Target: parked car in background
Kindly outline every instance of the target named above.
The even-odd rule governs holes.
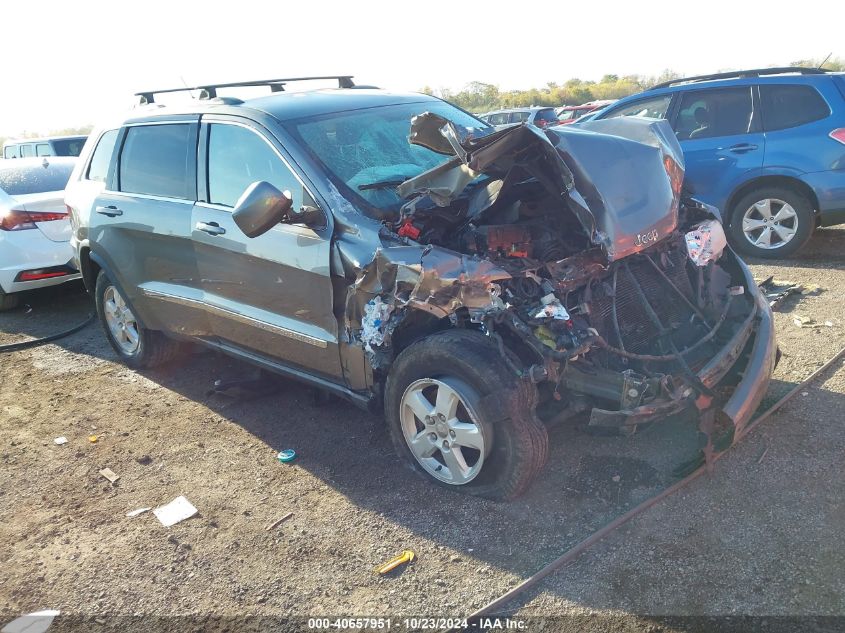
[[[6,159],[51,156],[62,156],[75,157],[79,156],[88,136],[60,136],[62,137],[32,138],[8,141],[3,144],[3,158]]]
[[[558,121],[553,108],[549,107],[532,107],[528,108],[517,108],[492,111],[479,116],[484,121],[496,127],[501,127],[512,124],[524,123],[529,123],[541,128],[551,125],[555,125]]]
[[[0,160],[0,311],[14,308],[19,302],[19,292],[63,283],[81,277],[73,264],[73,252],[69,243],[71,231],[64,199],[64,190],[76,162],[76,158],[52,157],[48,158],[27,158],[16,160]]]
[[[668,118],[683,149],[686,165],[686,183],[697,198],[721,209],[730,243],[739,251],[756,257],[775,258],[791,255],[807,242],[815,227],[845,223],[845,74],[810,68],[788,67],[731,72],[668,81],[644,92],[623,99],[585,119],[604,119],[627,116]]]
[[[726,245],[720,222],[705,205],[682,197],[681,149],[665,121],[617,120],[595,122],[592,130],[557,127],[541,132],[525,122],[497,130],[455,106],[431,96],[356,88],[349,76],[338,76],[339,89],[283,92],[277,86],[304,78],[243,82],[244,87],[267,86],[268,95],[251,99],[214,97],[218,86],[202,86],[209,99],[188,100],[180,107],[157,107],[155,91],[138,94],[148,105],[95,132],[66,189],[77,259],[107,336],[120,359],[131,367],[151,367],[179,355],[179,341],[195,342],[335,394],[386,417],[385,431],[405,465],[443,486],[499,499],[517,496],[539,475],[548,454],[547,423],[590,410],[590,426],[627,432],[684,410],[699,429],[699,417],[720,410],[717,442],[739,436],[765,393],[776,358],[771,311],[747,267]]]
[[[583,116],[602,108],[606,107],[616,101],[614,100],[596,100],[576,106],[566,106],[556,109],[556,114],[558,118],[559,124],[564,125],[571,124]]]

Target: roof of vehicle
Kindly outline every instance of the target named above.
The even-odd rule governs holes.
[[[221,107],[249,109],[265,113],[281,121],[291,120],[309,116],[319,116],[325,114],[376,107],[413,103],[442,102],[438,98],[420,93],[404,93],[372,88],[332,88],[290,92],[274,92],[266,96],[242,100],[231,97],[224,97],[209,99],[191,99],[182,103],[165,106],[159,103],[137,106],[130,114],[128,120],[177,114],[202,114],[219,111]]]
[[[87,134],[80,134],[78,135],[69,135],[53,136],[33,138],[9,139],[4,142],[4,147],[12,144],[31,143],[43,142],[48,141],[65,140],[82,139],[87,138]]]
[[[659,89],[677,85],[695,83],[705,81],[751,79],[755,79],[767,76],[777,76],[786,74],[811,75],[825,75],[831,72],[817,68],[811,68],[796,66],[788,67],[776,67],[770,68],[741,70],[694,76],[674,79],[657,84],[649,90]]]
[[[805,83],[816,83],[828,81],[831,77],[838,77],[845,78],[845,73],[794,67],[749,70],[681,78],[659,84],[641,92],[620,99],[584,116],[597,119],[611,109],[652,95],[656,96],[673,93],[679,91],[694,90],[727,86],[743,86],[760,84]]]

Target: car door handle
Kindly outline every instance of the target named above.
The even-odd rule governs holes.
[[[119,216],[123,214],[122,210],[112,205],[107,206],[97,206],[95,209],[96,213],[110,217]]]
[[[729,147],[729,151],[736,153],[744,153],[755,150],[759,147],[755,144],[747,143],[741,143]]]
[[[195,229],[208,233],[207,234],[216,236],[225,234],[226,230],[218,225],[217,223],[213,222],[208,223],[204,222],[197,222]]]

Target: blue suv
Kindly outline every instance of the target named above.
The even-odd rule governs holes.
[[[669,119],[683,150],[686,164],[686,184],[696,198],[720,208],[731,244],[742,253],[767,259],[792,255],[809,239],[815,227],[845,223],[845,74],[807,68],[791,67],[732,72],[686,78],[662,83],[645,92],[625,98],[587,118],[592,119],[632,116]]]

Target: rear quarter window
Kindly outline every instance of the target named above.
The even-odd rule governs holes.
[[[73,168],[73,164],[48,164],[47,166],[39,165],[23,167],[11,167],[0,169],[0,189],[12,196],[51,192],[64,190],[70,177]]]
[[[153,195],[172,198],[187,199],[194,197],[190,190],[195,190],[195,183],[188,183],[189,161],[194,158],[189,149],[189,141],[191,134],[190,124],[161,124],[135,126],[128,129],[120,158],[119,173],[119,187],[121,192]]]
[[[104,133],[101,137],[91,159],[86,177],[89,180],[100,182],[105,182],[107,177],[111,160],[118,134],[118,130],[111,130]]]
[[[535,116],[535,120],[542,120],[548,122],[553,122],[558,120],[554,113],[554,109],[550,108],[549,109],[539,110]]]
[[[770,84],[760,86],[764,131],[772,131],[790,128],[823,119],[830,115],[830,110],[826,102],[814,87],[806,85]]]

